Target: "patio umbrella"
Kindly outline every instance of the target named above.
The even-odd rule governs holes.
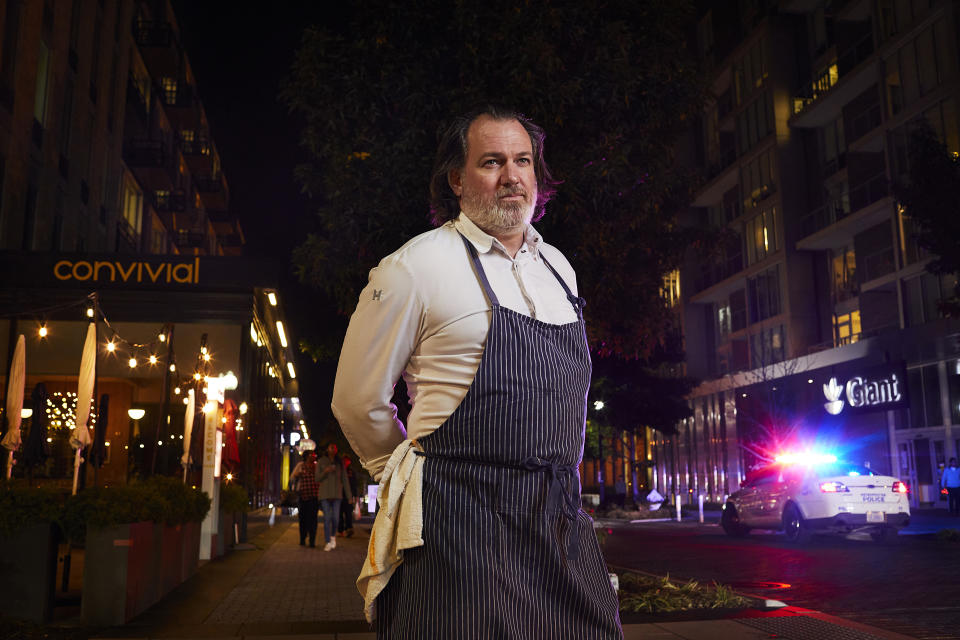
[[[31,397],[31,401],[33,412],[29,431],[23,454],[23,460],[28,469],[44,462],[49,455],[49,448],[46,441],[47,425],[47,392],[44,383],[39,383],[34,387]]]
[[[195,414],[195,393],[194,389],[189,389],[187,396],[187,403],[184,418],[183,453],[181,463],[184,468],[184,481],[185,483],[190,462],[190,453],[191,439]]]
[[[17,341],[8,377],[6,400],[6,414],[7,430],[0,443],[9,451],[5,477],[10,478],[13,465],[13,452],[21,446],[20,429],[24,390],[25,376],[25,339],[22,333]]]
[[[90,412],[91,396],[93,392],[96,373],[96,322],[89,323],[82,354],[78,385],[78,392],[75,427],[70,438],[70,444],[76,449],[74,471],[73,494],[76,494],[79,474],[79,469],[82,449],[91,444],[91,438],[87,425]]]
[[[108,412],[109,402],[109,394],[101,395],[92,447],[89,453],[89,461],[97,468],[102,467],[106,459],[106,451],[105,440],[107,429]]]

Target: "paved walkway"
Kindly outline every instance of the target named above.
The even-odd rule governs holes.
[[[354,585],[365,555],[369,525],[358,527],[354,538],[339,538],[334,551],[299,546],[295,517],[279,516],[274,526],[265,526],[263,517],[251,517],[251,541],[226,556],[205,564],[195,576],[168,595],[165,599],[127,625],[106,631],[97,637],[106,638],[187,640],[191,639],[298,640],[376,640],[362,616],[362,601]],[[751,611],[732,619],[624,625],[625,640],[760,640],[774,637],[789,640],[908,640],[905,636],[807,610],[789,607],[773,612]]]

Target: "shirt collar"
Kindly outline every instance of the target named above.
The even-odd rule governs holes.
[[[505,254],[508,254],[500,241],[483,231],[468,217],[461,212],[454,222],[455,228],[474,245],[478,252],[487,253],[495,247]],[[543,242],[542,236],[533,226],[528,224],[524,233],[524,241],[531,254],[535,259],[539,254],[539,249]]]

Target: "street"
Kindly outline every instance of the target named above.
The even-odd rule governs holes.
[[[870,540],[817,536],[806,547],[789,544],[778,531],[754,531],[744,539],[729,538],[714,521],[706,524],[665,522],[657,523],[603,523],[608,535],[603,549],[609,565],[686,579],[721,582],[747,594],[784,601],[790,605],[809,608],[924,639],[960,638],[960,545],[937,542],[932,534],[903,535],[893,544],[879,544]]]

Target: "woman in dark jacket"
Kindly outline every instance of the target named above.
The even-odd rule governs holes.
[[[291,474],[291,484],[296,483],[299,496],[299,510],[298,508],[300,545],[303,546],[308,537],[310,547],[315,547],[315,541],[318,523],[318,512],[319,506],[318,495],[319,485],[316,478],[317,455],[316,451],[310,450],[303,453],[304,459],[298,463]]]

